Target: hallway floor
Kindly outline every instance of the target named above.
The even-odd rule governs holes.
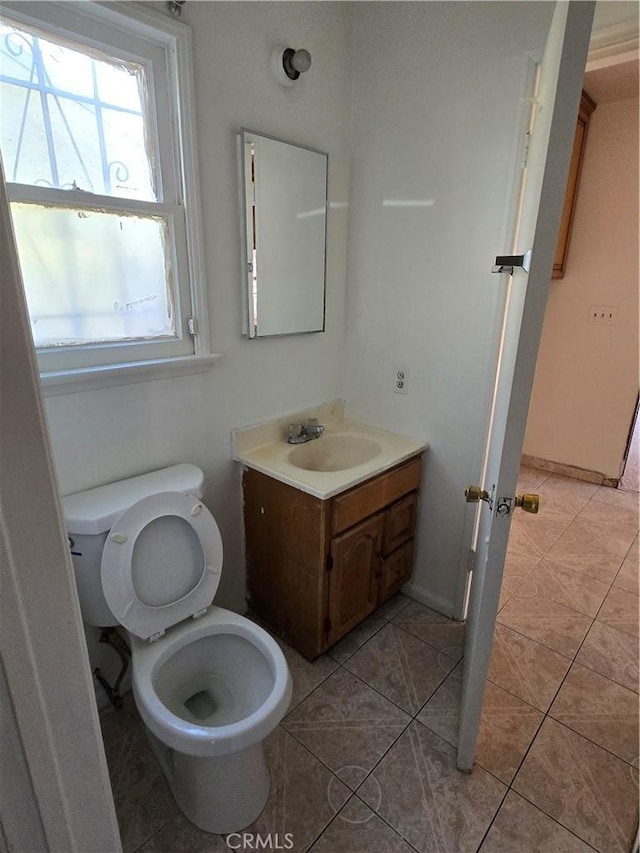
[[[273,786],[265,810],[246,832],[271,836],[271,848],[318,853],[388,853],[481,851],[485,853],[572,853],[630,851],[637,825],[638,778],[638,495],[524,468],[518,491],[538,491],[542,506],[537,516],[520,513],[513,520],[476,766],[471,776],[456,771],[455,764],[463,628],[404,596],[396,596],[313,664],[284,647],[295,686],[290,711],[265,744]],[[130,695],[123,710],[100,715],[124,850],[145,853],[213,853],[243,848],[238,837],[226,839],[199,831],[179,813],[147,742]]]

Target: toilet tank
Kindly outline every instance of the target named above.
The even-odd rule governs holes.
[[[118,623],[109,608],[102,592],[101,573],[102,552],[107,535],[113,524],[124,511],[143,498],[163,492],[178,492],[202,498],[204,479],[202,470],[192,464],[184,463],[153,472],[68,495],[61,499],[66,528],[69,536],[74,570],[83,620],[88,624],[101,627],[114,626]]]

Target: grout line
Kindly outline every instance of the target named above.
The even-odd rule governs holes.
[[[494,823],[500,812],[511,789],[511,787],[507,786],[503,796],[497,809],[491,820],[488,825],[485,832],[482,837],[479,844],[476,849],[476,853],[479,853]]]

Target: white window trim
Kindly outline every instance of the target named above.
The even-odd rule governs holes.
[[[56,2],[56,6],[62,7],[75,15],[81,15],[116,26],[125,24],[129,32],[163,45],[167,50],[169,82],[176,93],[177,115],[173,117],[178,127],[179,161],[182,189],[187,202],[184,207],[192,314],[197,323],[197,332],[194,336],[194,353],[190,355],[65,370],[41,372],[40,377],[42,389],[45,396],[201,372],[208,369],[222,356],[211,352],[204,263],[199,171],[195,135],[195,107],[191,29],[186,25],[152,10],[144,9],[132,3],[121,4],[120,8],[98,2]],[[40,17],[46,21],[47,15],[39,10],[53,4],[40,2],[21,3],[17,0],[8,0],[2,4],[6,13],[17,22],[37,22]]]

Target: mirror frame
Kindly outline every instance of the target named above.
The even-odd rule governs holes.
[[[326,321],[327,257],[327,221],[329,209],[328,196],[328,153],[308,146],[301,145],[267,134],[244,128],[238,134],[238,151],[240,170],[241,249],[243,310],[243,334],[250,340],[262,337],[284,337],[300,334],[313,334],[325,331]],[[265,139],[325,157],[324,202],[324,225],[323,234],[324,244],[322,254],[322,319],[318,328],[308,329],[294,329],[273,333],[260,334],[254,303],[259,291],[259,283],[256,284],[256,294],[254,294],[254,284],[252,254],[253,237],[254,221],[250,216],[250,207],[254,204],[253,199],[252,183],[248,179],[248,166],[246,152],[246,143],[254,137]]]

